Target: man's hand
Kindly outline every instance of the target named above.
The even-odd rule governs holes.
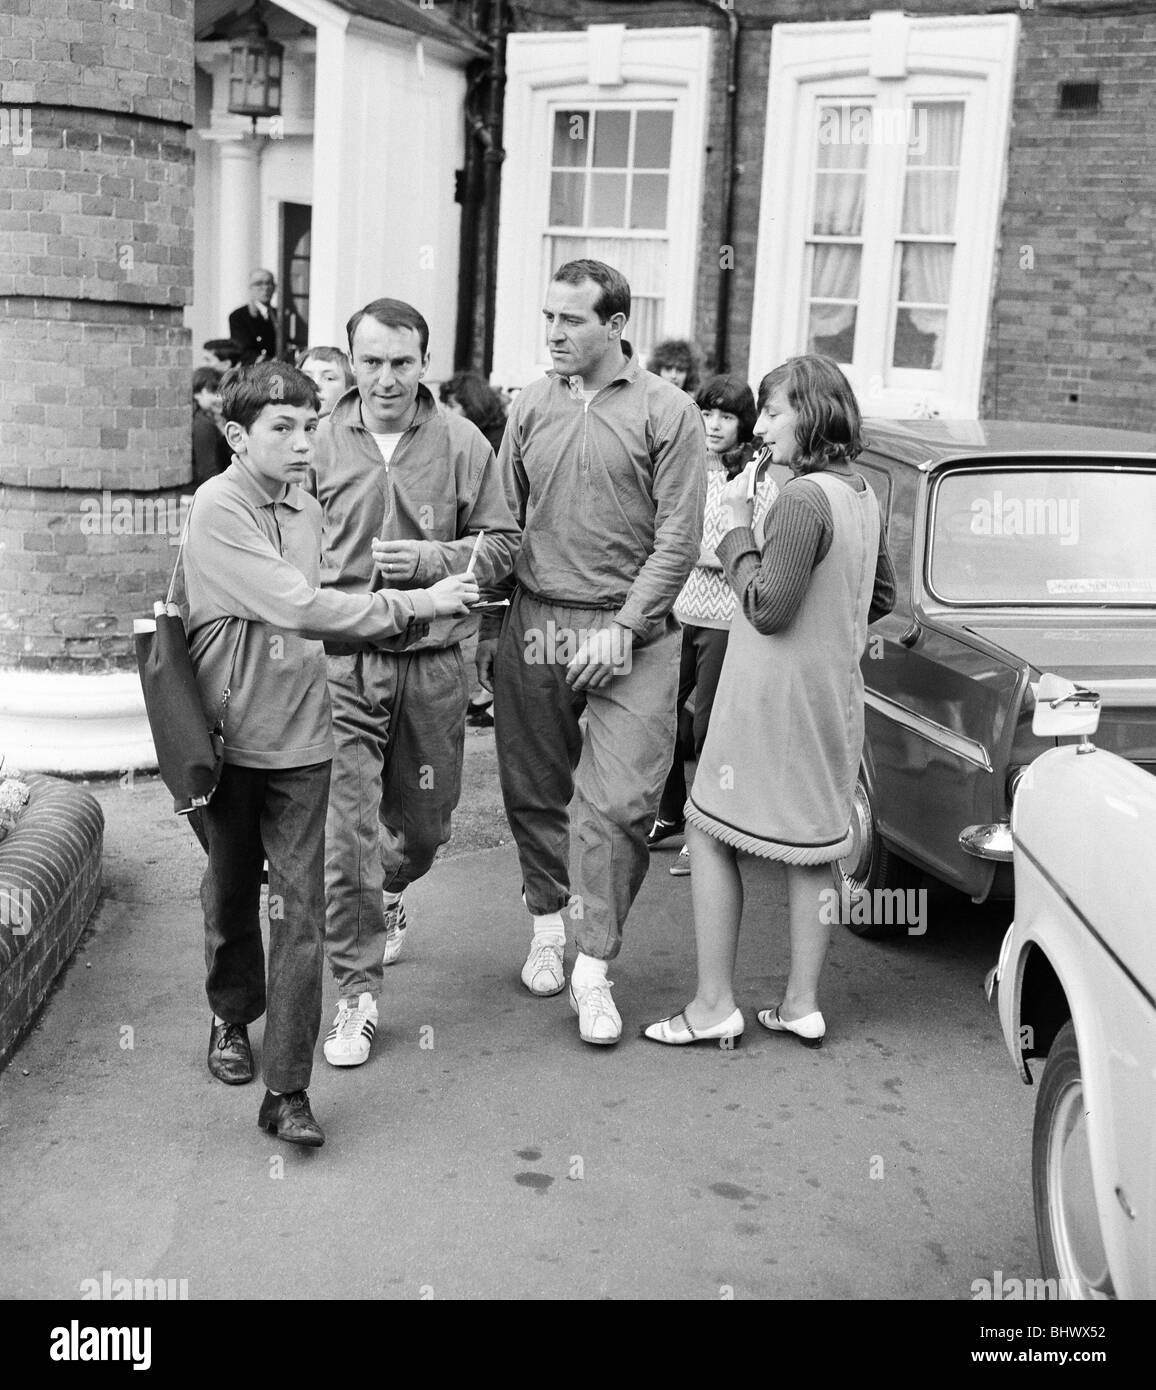
[[[632,629],[615,623],[609,627],[590,635],[580,646],[577,653],[567,666],[566,682],[576,691],[601,688],[615,675],[630,670],[633,635]]]
[[[448,576],[431,586],[427,591],[435,603],[435,615],[440,616],[461,616],[469,612],[469,606],[477,602],[479,598],[479,591],[477,582],[472,575],[461,574]]]
[[[494,670],[498,643],[497,637],[483,640],[478,640],[475,658],[475,665],[478,682],[487,692],[493,693]]]
[[[414,578],[417,572],[421,551],[421,542],[413,540],[386,541],[375,538],[372,543],[373,560],[382,573],[388,585],[405,582]]]

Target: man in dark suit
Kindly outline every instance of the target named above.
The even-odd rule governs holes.
[[[229,314],[229,336],[241,348],[240,365],[248,365],[277,358],[277,334],[271,302],[276,288],[276,281],[272,271],[257,268],[250,276],[250,302]]]

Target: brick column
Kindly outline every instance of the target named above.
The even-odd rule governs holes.
[[[185,136],[192,122],[193,0],[6,0],[0,18],[0,486],[0,746],[28,767],[53,765],[26,736],[27,722],[79,677],[101,677],[120,716],[133,692],[132,619],[149,609],[173,562],[169,520],[190,480],[190,349],[181,311],[192,295],[192,160]],[[111,768],[127,765],[122,751],[105,749],[100,758]],[[13,745],[14,718],[23,744]]]

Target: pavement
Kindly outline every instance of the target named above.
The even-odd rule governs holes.
[[[186,1279],[188,1298],[969,1299],[972,1279],[1037,1275],[1030,1188],[1031,1093],[1016,1079],[980,982],[997,952],[1003,920],[943,904],[925,936],[875,944],[837,928],[824,982],[828,1043],[816,1052],[758,1028],[753,1012],[780,999],[787,961],[784,880],[778,865],[747,861],[747,911],[738,967],[748,1035],[736,1051],[663,1049],[636,1036],[641,1025],[678,1009],[694,992],[690,882],[667,875],[676,848],[655,853],[612,976],[626,1031],[618,1048],[583,1045],[565,996],[536,1000],[517,981],[528,935],[512,845],[447,858],[406,895],[411,927],[402,959],[387,971],[378,1039],[366,1066],[336,1071],[318,1054],[309,1095],[328,1142],[316,1152],[283,1145],[256,1127],[261,1084],[228,1089],[209,1077],[199,898],[203,853],[157,781],[95,786],[107,816],[104,896],[78,952],[0,1081],[0,1298],[78,1298],[84,1279]],[[327,977],[324,1032],[336,994]]]

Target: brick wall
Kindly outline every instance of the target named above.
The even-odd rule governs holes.
[[[1156,270],[1156,13],[1084,15],[1028,12],[1022,24],[1006,197],[1002,219],[997,292],[993,303],[981,413],[997,418],[1026,418],[1156,429],[1156,361],[1152,349]],[[1059,112],[1059,82],[1100,82],[1100,105],[1097,111]]]
[[[133,504],[190,482],[190,350],[182,311],[192,292],[192,158],[185,136],[192,117],[193,0],[6,0],[0,19],[0,470],[0,667],[131,667],[131,618],[146,610],[166,580],[173,554],[165,535],[84,528],[80,524],[105,489]]]
[[[67,963],[100,896],[104,816],[99,804],[88,792],[53,779],[29,778],[33,793],[15,828],[0,844],[0,1064],[4,1063],[37,1012],[60,969]]]

